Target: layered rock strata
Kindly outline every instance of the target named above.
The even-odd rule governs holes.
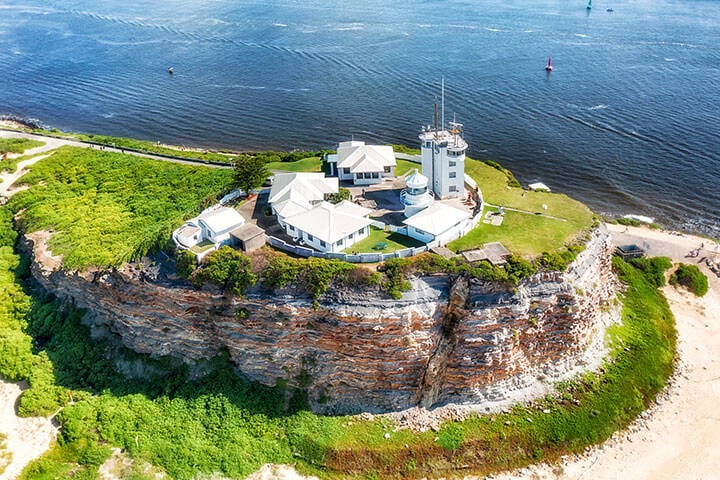
[[[43,239],[34,233],[26,237],[27,248],[34,253],[33,275],[46,289],[88,311],[85,320],[96,333],[115,336],[126,346],[140,353],[175,356],[189,362],[210,358],[225,350],[246,378],[272,385],[283,378],[292,386],[307,389],[312,407],[319,412],[346,413],[395,411],[418,405],[429,407],[449,402],[470,403],[501,399],[509,386],[544,377],[551,380],[584,360],[582,353],[599,333],[604,306],[614,294],[610,262],[611,248],[606,230],[594,230],[585,249],[565,272],[541,273],[525,279],[513,288],[443,275],[416,278],[400,300],[390,299],[380,291],[335,290],[324,295],[315,309],[311,300],[291,295],[274,295],[253,291],[245,298],[232,298],[182,285],[163,283],[129,268],[108,272],[67,273],[57,268],[57,263],[48,262]]]

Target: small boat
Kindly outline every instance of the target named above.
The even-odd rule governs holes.
[[[607,7],[606,12],[610,12],[610,13],[614,12],[614,9],[612,8],[608,8]]]
[[[553,57],[549,56],[547,65],[545,68],[545,70],[549,72],[553,70],[552,62],[552,58]]]
[[[588,3],[586,8],[587,10],[591,10],[592,8],[592,0],[588,0]]]
[[[169,66],[167,70],[170,75],[172,75],[174,72],[172,65],[170,68]]]

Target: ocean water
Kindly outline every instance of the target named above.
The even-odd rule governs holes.
[[[416,145],[420,126],[432,122],[433,101],[440,93],[440,78],[446,78],[445,119],[463,122],[472,158],[497,160],[514,171],[523,184],[538,180],[589,204],[596,211],[608,214],[645,213],[665,225],[720,237],[720,2],[695,0],[597,0],[589,12],[583,0],[544,0],[306,1],[170,0],[166,1],[4,0],[0,6],[0,113],[30,118],[59,129],[143,138],[176,144],[243,149],[333,148],[339,141],[350,139]],[[549,75],[543,69],[550,54],[555,70]]]

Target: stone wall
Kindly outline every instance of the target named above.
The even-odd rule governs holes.
[[[537,274],[511,290],[464,279],[453,280],[444,275],[412,279],[412,289],[396,301],[376,290],[327,292],[315,310],[310,299],[252,291],[246,299],[229,298],[214,293],[157,281],[129,267],[110,272],[67,273],[40,261],[33,262],[33,275],[46,289],[88,311],[85,320],[96,334],[116,336],[125,346],[142,353],[177,356],[188,362],[209,358],[226,349],[244,376],[272,386],[280,378],[307,389],[315,411],[340,413],[396,411],[417,405],[430,406],[450,402],[463,403],[496,400],[506,395],[507,385],[544,377],[551,379],[584,360],[581,355],[600,328],[601,306],[612,296],[609,237],[603,229],[594,231],[587,247],[565,273]],[[37,259],[47,258],[43,237],[31,233],[25,242]]]

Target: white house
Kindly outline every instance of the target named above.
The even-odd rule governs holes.
[[[323,201],[307,211],[284,218],[284,227],[287,234],[291,236],[297,241],[322,252],[338,252],[350,247],[355,243],[369,235],[369,227],[372,222],[368,217],[371,210],[357,205],[348,201],[343,201],[336,205]]]
[[[173,232],[173,240],[178,248],[190,250],[194,253],[199,261],[208,253],[225,244],[232,244],[231,232],[245,224],[245,220],[234,208],[226,207],[220,207],[206,210],[196,217],[187,221],[179,228]],[[204,243],[200,248],[192,248]]]
[[[201,228],[203,239],[208,240],[218,246],[224,243],[229,243],[231,231],[245,223],[245,220],[234,208],[226,207],[222,207],[202,214],[197,219],[198,226]]]
[[[325,177],[323,173],[310,173],[303,172],[297,173],[275,174],[268,200],[273,212],[278,218],[279,223],[284,226],[284,218],[292,216],[309,210],[315,205],[325,200],[326,196],[339,192],[339,179]]]
[[[367,145],[361,141],[340,142],[336,154],[330,154],[326,156],[326,160],[330,167],[330,176],[337,175],[340,180],[352,182],[356,185],[367,185],[381,182],[384,177],[393,177],[396,164],[396,158],[391,146]]]
[[[407,228],[409,236],[426,243],[436,240],[445,243],[457,237],[466,225],[470,216],[468,212],[440,203],[435,203],[403,221]]]

